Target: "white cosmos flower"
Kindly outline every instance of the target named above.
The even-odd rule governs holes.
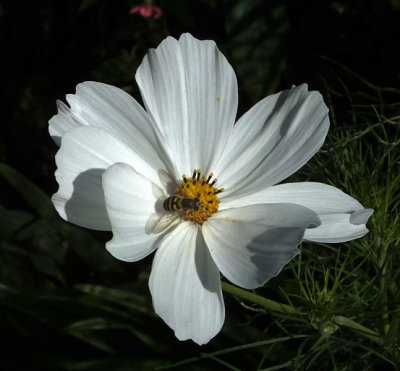
[[[81,226],[98,230],[112,230],[113,238],[105,246],[113,256],[124,261],[137,261],[156,250],[149,282],[155,311],[172,328],[179,340],[191,339],[200,345],[206,343],[220,331],[224,320],[224,309],[219,272],[236,285],[249,289],[260,287],[298,253],[297,247],[303,239],[327,242],[340,242],[358,238],[368,233],[365,224],[372,212],[348,195],[331,186],[319,183],[293,183],[276,185],[299,169],[316,153],[323,143],[329,127],[328,110],[320,94],[302,85],[265,98],[243,115],[234,126],[238,103],[237,82],[233,69],[212,41],[200,41],[185,33],[179,40],[169,37],[146,55],[135,76],[146,110],[129,95],[119,88],[96,82],[85,82],[77,86],[75,95],[66,95],[69,106],[57,101],[58,113],[49,122],[49,130],[56,143],[61,146],[56,156],[58,191],[52,198],[55,207],[62,218]],[[168,212],[164,207],[165,199],[180,195],[166,203],[174,209],[173,201],[186,199],[184,209]],[[200,203],[200,210],[194,210],[193,198]]]

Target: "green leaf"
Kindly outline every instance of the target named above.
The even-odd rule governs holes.
[[[0,205],[0,238],[5,239],[9,239],[20,230],[31,223],[35,219],[32,215],[26,212],[17,210],[9,210]]]
[[[31,223],[21,230],[16,237],[16,240],[21,243],[22,241],[30,252],[33,248],[53,260],[60,266],[63,262],[68,249],[68,245],[60,235],[55,227],[56,224],[67,224],[57,217],[53,220],[43,219],[39,219]]]
[[[116,354],[117,352],[102,339],[98,336],[92,334],[85,331],[82,332],[78,331],[67,331],[69,334],[93,346],[94,347],[104,351],[111,354]]]
[[[149,307],[147,304],[146,298],[142,295],[122,290],[95,285],[87,284],[75,285],[75,288],[79,290],[89,294],[95,296],[117,303],[138,311],[145,313],[149,313]]]
[[[52,259],[46,256],[32,253],[30,257],[35,267],[38,271],[56,279],[61,283],[65,283],[64,277],[62,272],[55,263]]]
[[[25,200],[40,216],[45,217],[51,217],[56,215],[56,213],[49,196],[45,193],[30,180],[22,174],[8,165],[4,163],[0,163],[0,174]]]
[[[98,0],[83,0],[81,3],[81,4],[78,11],[80,13],[90,8],[95,5],[96,5],[97,1]]]
[[[118,260],[112,257],[106,249],[104,242],[97,240],[95,236],[89,231],[66,222],[56,217],[52,222],[52,225],[59,235],[61,239],[65,241],[69,246],[84,262],[100,271],[109,275],[123,274],[124,272]]]
[[[71,324],[67,327],[67,331],[75,332],[78,331],[101,330],[110,329],[128,329],[132,328],[126,324],[119,323],[115,321],[112,321],[108,319],[99,317],[94,317],[80,320]]]

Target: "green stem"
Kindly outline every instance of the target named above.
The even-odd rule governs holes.
[[[381,301],[382,303],[382,310],[383,316],[382,314],[383,330],[384,334],[387,335],[389,331],[390,326],[389,321],[389,313],[387,299],[387,254],[388,244],[381,244],[380,258],[378,264],[381,271],[380,277],[379,279],[380,283],[380,287],[382,295]],[[380,244],[380,241],[377,242]]]
[[[383,340],[378,333],[346,317],[342,316],[335,316],[333,320],[337,325],[347,327],[356,331],[363,336],[381,345],[385,345]]]
[[[392,318],[389,329],[388,334],[388,340],[390,345],[392,345],[396,340],[397,335],[398,337],[398,333],[400,325],[400,306],[393,311]],[[398,290],[396,295],[394,295],[394,302],[399,302],[400,300],[400,290]]]
[[[302,312],[295,307],[270,300],[225,282],[222,282],[222,289],[227,292],[235,296],[259,305],[265,308],[282,313],[286,313],[300,315],[306,315],[307,313]],[[351,319],[343,316],[335,316],[333,320],[335,324],[349,328],[356,331],[361,335],[381,345],[384,345],[384,341],[377,332],[365,327]]]
[[[398,335],[398,331],[400,324],[400,308],[397,308],[393,314],[392,318],[392,322],[391,322],[388,334],[388,337],[394,341],[395,337]]]
[[[222,288],[224,291],[248,301],[258,304],[263,307],[269,309],[282,313],[287,313],[300,315],[304,315],[306,314],[291,306],[273,301],[247,291],[225,282],[221,282]]]

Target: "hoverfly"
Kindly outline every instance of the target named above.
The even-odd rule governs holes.
[[[164,209],[167,211],[189,210],[199,211],[200,207],[200,200],[197,198],[188,198],[181,196],[175,196],[177,195],[167,198],[164,202]]]

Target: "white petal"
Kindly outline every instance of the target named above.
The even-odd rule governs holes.
[[[249,289],[259,287],[272,277],[276,276],[287,262],[291,260],[298,252],[297,247],[302,240],[305,228],[311,225],[319,225],[319,218],[312,210],[293,204],[260,204],[222,211],[215,214],[203,224],[203,229],[204,238],[214,260],[222,274],[236,285]]]
[[[278,183],[302,167],[318,150],[322,146],[329,127],[328,109],[324,103],[321,95],[315,91],[309,92],[306,85],[302,85],[266,98],[258,103],[240,118],[235,126],[222,157],[214,171],[218,177],[220,185],[226,190],[221,197],[248,195],[257,191]]]
[[[139,174],[129,165],[122,163],[118,163],[111,166],[102,175],[106,208],[110,221],[114,238],[105,245],[107,249],[115,258],[125,261],[136,261],[142,259],[153,251],[156,247],[156,240],[161,238],[163,235],[153,233],[154,228],[148,229],[148,225],[154,215],[160,218],[160,214],[163,214],[162,207],[163,198],[159,197],[162,190],[156,185],[143,176]]]
[[[188,34],[183,34],[179,40],[169,37],[146,55],[136,74],[136,78],[147,110],[152,116],[164,138],[166,145],[180,172],[179,177],[184,173],[190,173],[195,169],[201,168],[204,172],[210,171],[213,163],[220,157],[228,137],[233,127],[237,108],[237,83],[234,71],[213,41],[200,41]]]
[[[176,181],[170,176],[170,174],[163,170],[159,170],[158,173],[160,180],[161,183],[163,187],[166,191],[168,195],[172,195],[175,194],[175,190],[177,189],[178,185]]]
[[[123,162],[130,164],[136,171],[145,176],[159,186],[158,174],[135,153],[118,140],[103,130],[92,127],[81,127],[68,131],[62,139],[62,145],[56,155],[56,163],[58,168],[55,174],[59,185],[59,189],[52,199],[54,205],[61,217],[75,224],[92,229],[103,230],[110,230],[109,220],[106,212],[102,182],[101,178],[104,170],[114,163]]]
[[[174,331],[178,339],[183,340],[191,339],[199,345],[206,343],[219,332],[223,324],[225,314],[218,269],[213,262],[198,226],[189,222],[182,223],[162,240],[154,259],[149,284],[153,299],[153,304],[156,312]]]
[[[123,90],[113,86],[97,82],[89,81],[77,85],[75,95],[67,94],[67,100],[71,108],[59,101],[57,102],[58,112],[49,122],[49,131],[56,143],[60,146],[61,139],[66,132],[73,128],[84,126],[92,126],[103,129],[131,148],[138,154],[150,165],[155,168],[164,168],[174,171],[167,156],[163,151],[156,128],[148,114],[138,102]]]
[[[320,226],[314,229],[310,229],[305,231],[304,239],[316,242],[331,243],[335,243],[344,242],[363,237],[369,231],[364,224],[354,224],[350,222],[351,214],[328,214],[326,215],[320,215],[321,222],[322,222]]]
[[[163,231],[167,228],[181,221],[180,217],[175,213],[172,214],[168,213],[164,214],[158,213],[154,214],[153,213],[146,226],[146,232],[149,233],[159,233]]]
[[[363,210],[359,210],[352,213],[350,217],[350,222],[355,225],[366,224],[368,220],[372,215],[374,211],[373,209],[361,209]]]
[[[338,189],[332,186],[321,183],[311,182],[301,182],[299,183],[290,183],[277,185],[243,197],[230,197],[220,203],[220,210],[254,204],[283,202],[299,204],[312,210],[317,213],[321,220],[321,225],[316,228],[306,230],[304,239],[320,242],[343,242],[361,237],[366,234],[368,230],[365,225],[372,213],[372,209],[365,209],[357,200]]]
[[[295,183],[286,183],[266,188],[258,192],[242,197],[236,197],[233,195],[221,201],[220,210],[236,207],[262,203],[293,203],[302,205],[313,210],[318,214],[325,213],[346,212],[358,210],[362,210],[363,206],[356,200],[337,188],[326,184],[315,182],[299,182]]]
[[[82,126],[82,123],[77,119],[70,113],[70,108],[66,104],[59,100],[56,101],[58,113],[52,117],[49,121],[49,131],[50,135],[57,145],[60,146],[61,144],[61,139],[64,133],[74,128]]]

